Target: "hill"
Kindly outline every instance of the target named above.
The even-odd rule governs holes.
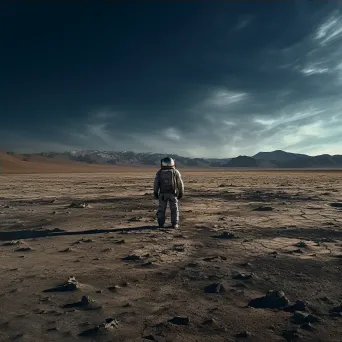
[[[281,162],[284,162],[296,159],[305,158],[311,158],[307,155],[303,154],[299,154],[288,152],[287,152],[280,150],[274,150],[276,151],[268,152],[260,152],[253,156],[253,158],[258,159],[265,160],[269,160]]]
[[[54,158],[49,158],[34,154],[17,154],[9,152],[4,152],[0,151],[0,174],[13,174],[36,173],[63,173],[67,172],[74,173],[80,172],[84,173],[91,172],[107,172],[114,171],[119,168],[113,166],[100,164],[96,165],[89,165],[84,163],[58,157]]]
[[[10,152],[0,152],[0,167],[2,173],[40,173],[63,172],[102,172],[121,171],[125,169],[133,171],[140,167],[149,168],[154,168],[159,167],[160,160],[166,155],[159,153],[137,153],[129,151],[113,152],[109,151],[89,150],[81,150],[79,151],[55,152],[46,152],[30,154],[17,154]],[[240,156],[233,158],[194,158],[184,157],[174,154],[170,154],[176,161],[177,167],[183,168],[195,168],[199,169],[214,168],[271,168],[342,168],[342,155],[330,155],[326,154],[312,157],[307,155],[292,153],[279,150],[271,152],[260,152],[252,157],[248,156]]]

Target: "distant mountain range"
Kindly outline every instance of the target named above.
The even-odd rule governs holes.
[[[253,156],[239,156],[235,158],[194,158],[184,157],[177,155],[169,155],[176,160],[177,166],[182,167],[209,168],[207,167],[237,168],[342,168],[342,155],[329,155],[327,154],[315,156],[311,156],[287,152],[280,150],[269,152],[260,152]],[[56,161],[73,161],[91,164],[101,164],[123,166],[159,166],[160,160],[166,154],[156,153],[137,153],[128,151],[114,152],[94,150],[77,150],[79,151],[57,152],[46,152],[31,154],[25,154],[21,155],[22,160],[30,161],[37,157],[53,159]],[[12,152],[7,152],[7,154],[12,154]]]

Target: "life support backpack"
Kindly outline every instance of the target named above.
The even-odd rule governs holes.
[[[160,172],[160,193],[166,193],[175,194],[176,190],[175,170],[172,168],[168,169],[161,169]]]

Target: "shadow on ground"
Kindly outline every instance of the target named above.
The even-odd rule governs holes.
[[[96,234],[111,233],[136,232],[150,230],[156,230],[161,229],[155,226],[139,226],[141,227],[136,227],[109,229],[96,229],[92,230],[72,231],[66,231],[58,229],[50,230],[26,230],[6,232],[0,232],[0,241],[19,240],[47,237],[63,236],[72,235],[89,235]]]
[[[264,238],[277,238],[281,237],[288,238],[293,238],[307,240],[331,242],[335,242],[335,240],[342,240],[342,231],[337,229],[324,227],[317,228],[290,228],[285,227],[281,228],[264,228],[254,235]]]

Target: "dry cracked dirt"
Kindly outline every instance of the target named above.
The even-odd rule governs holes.
[[[342,193],[341,172],[278,171],[260,172],[183,172],[186,192],[180,203],[181,225],[179,229],[157,229],[155,216],[156,202],[152,197],[153,171],[94,174],[5,175],[0,177],[0,341],[288,341],[342,341]]]

